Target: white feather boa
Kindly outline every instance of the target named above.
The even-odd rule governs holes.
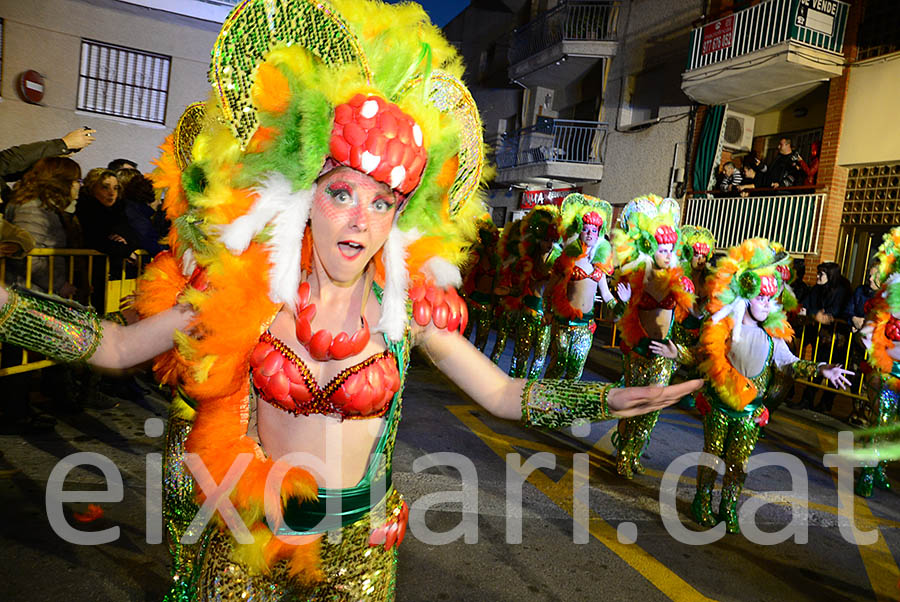
[[[421,236],[417,229],[404,232],[395,225],[392,229],[383,249],[383,259],[385,270],[385,286],[382,301],[382,313],[381,318],[375,328],[375,332],[383,332],[389,340],[396,342],[402,340],[408,324],[407,301],[408,297],[409,275],[406,263],[406,248]]]
[[[290,182],[281,174],[272,173],[253,191],[259,196],[249,212],[220,229],[220,239],[231,252],[236,255],[244,252],[252,240],[267,227],[271,225],[271,235],[266,245],[270,253],[270,284],[269,297],[275,303],[283,303],[292,308],[296,303],[301,274],[301,258],[302,242],[316,185],[309,189],[293,192]]]

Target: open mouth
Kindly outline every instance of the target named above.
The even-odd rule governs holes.
[[[364,250],[364,246],[354,241],[340,241],[337,245],[342,255],[347,259],[353,259],[359,255]]]

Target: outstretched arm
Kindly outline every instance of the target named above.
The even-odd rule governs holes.
[[[179,305],[129,326],[124,326],[99,319],[92,311],[55,299],[23,292],[11,292],[0,286],[0,340],[19,345],[61,361],[84,361],[95,366],[107,368],[127,368],[152,358],[172,348],[174,333],[179,330],[186,330],[194,315],[188,306]]]
[[[696,380],[669,387],[616,388],[612,385],[579,381],[555,381],[551,380],[529,381],[509,377],[459,334],[429,327],[419,339],[420,346],[435,365],[467,394],[492,414],[502,418],[517,420],[523,418],[523,407],[527,408],[531,396],[545,396],[544,405],[554,404],[558,414],[565,414],[573,419],[600,420],[638,415],[663,408],[676,402],[682,397],[699,388],[703,381]],[[543,426],[564,426],[549,420],[541,422]],[[572,402],[572,407],[565,407],[567,400]],[[603,407],[603,396],[609,409]],[[529,399],[522,400],[525,393]],[[552,389],[553,395],[547,393]]]

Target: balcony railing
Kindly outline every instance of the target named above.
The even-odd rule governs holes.
[[[563,41],[612,41],[616,39],[616,33],[618,10],[618,1],[602,1],[598,2],[582,1],[563,2],[530,22],[514,31],[513,40],[509,55],[510,64],[514,64]]]
[[[501,141],[496,158],[497,166],[501,169],[542,162],[561,162],[591,164],[602,164],[606,149],[608,124],[597,122],[569,120],[553,120],[522,129]]]
[[[834,15],[830,15],[809,6],[807,0],[768,0],[695,29],[691,32],[691,44],[687,71],[693,70],[766,48],[787,41],[801,43],[817,49],[841,55],[849,4],[835,0],[828,0],[827,5],[835,7]]]
[[[752,237],[763,237],[783,244],[786,252],[796,254],[817,254],[817,243],[825,194],[800,194],[775,196],[712,198],[698,197],[687,199],[683,223],[705,227],[711,230],[716,237],[719,248],[728,248]]]

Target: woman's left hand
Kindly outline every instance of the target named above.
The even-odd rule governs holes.
[[[616,388],[609,391],[607,401],[610,411],[618,417],[630,417],[662,409],[677,402],[683,397],[699,389],[703,384],[703,379],[694,379],[683,383],[663,387],[655,386]]]
[[[843,390],[848,388],[851,384],[847,376],[853,376],[854,372],[845,369],[839,365],[835,364],[822,365],[819,372],[834,386]]]
[[[649,350],[655,354],[670,359],[676,359],[678,356],[678,347],[670,340],[666,340],[662,342],[653,340],[649,344]]]

